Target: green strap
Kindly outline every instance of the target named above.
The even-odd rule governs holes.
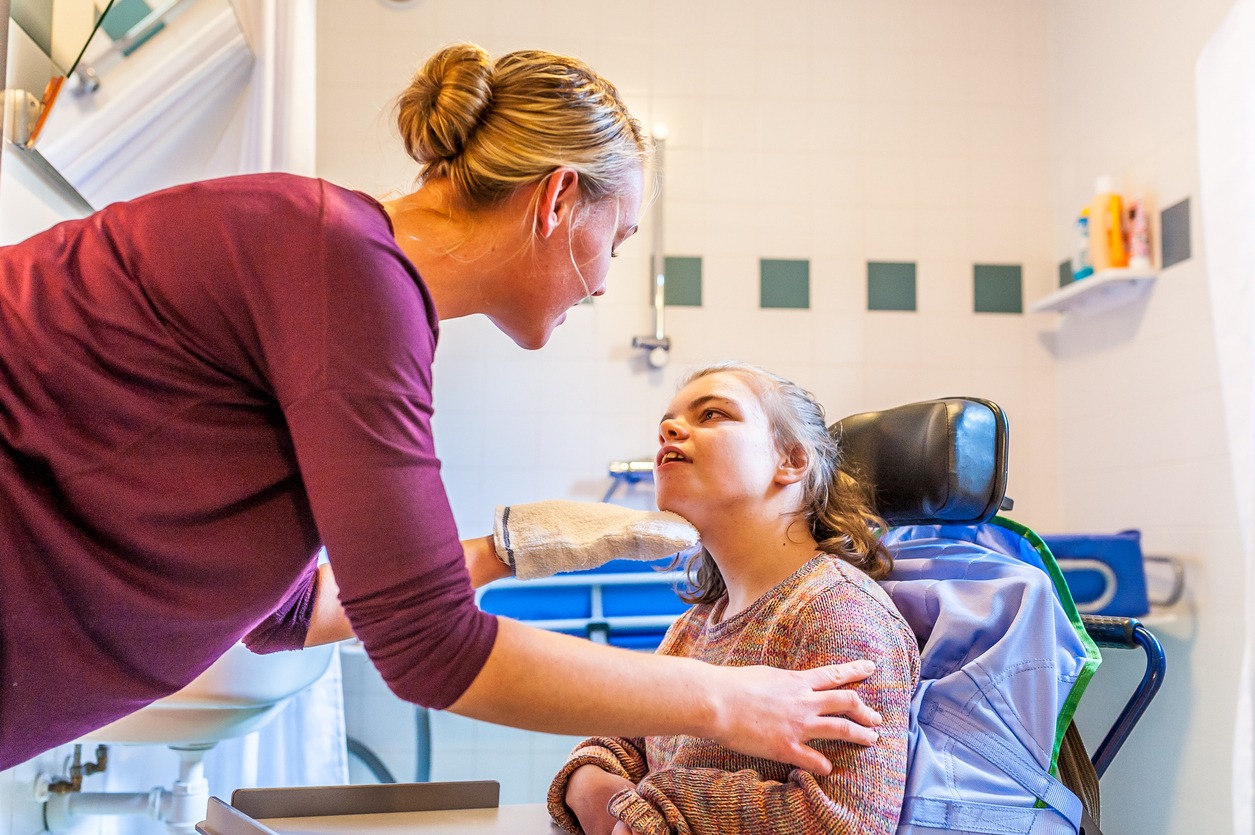
[[[1033,547],[1042,561],[1053,583],[1056,594],[1070,622],[1084,646],[1087,660],[1083,663],[1081,671],[1073,685],[1057,719],[1054,747],[1051,757],[1050,773],[1056,776],[1058,758],[1064,735],[1073,718],[1079,702],[1101,661],[1101,655],[1097,646],[1085,629],[1069,588],[1057,563],[1048,546],[1037,533],[1019,523],[1002,516],[996,516],[989,522],[1018,534]]]

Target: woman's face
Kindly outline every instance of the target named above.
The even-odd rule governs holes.
[[[655,462],[657,507],[681,514],[701,531],[705,523],[741,509],[752,510],[768,496],[786,458],[777,450],[768,418],[754,389],[737,373],[718,372],[695,379],[676,395],[659,425],[659,448]]]
[[[637,230],[642,197],[642,176],[639,171],[620,192],[594,202],[576,201],[554,234],[535,244],[535,248],[523,261],[524,265],[510,297],[500,309],[489,314],[495,324],[523,348],[538,349],[547,343],[554,329],[565,320],[567,311],[588,297],[604,295],[610,262],[621,244]]]

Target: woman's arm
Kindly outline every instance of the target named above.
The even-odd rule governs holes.
[[[530,628],[500,617],[497,637],[489,658],[467,690],[448,708],[455,713],[500,724],[560,734],[599,733],[627,736],[684,735],[712,738],[728,747],[747,754],[790,763],[822,775],[833,768],[827,758],[806,743],[814,739],[840,739],[864,745],[875,743],[880,717],[852,691],[833,689],[866,677],[871,666],[862,662],[795,672],[767,667],[718,667],[690,659],[649,655],[592,643],[584,639]]]
[[[316,599],[312,616],[305,642],[306,648],[353,638],[354,633],[338,597],[339,589],[330,564],[322,564],[318,571]],[[462,541],[464,555],[473,588],[478,588],[495,580],[510,576],[510,569],[496,557],[491,535]]]
[[[329,562],[319,566],[316,581],[317,587],[313,613],[306,636],[305,647],[312,647],[347,639],[355,636],[338,598],[339,589]]]
[[[866,746],[876,741],[880,716],[865,705],[854,691],[833,689],[865,678],[873,668],[864,662],[794,672],[763,667],[721,668],[686,659],[660,657],[596,645],[586,640],[533,629],[501,617],[494,649],[474,682],[449,709],[466,716],[550,733],[601,733],[629,736],[688,734],[713,738],[738,751],[794,764],[823,775],[832,768],[827,758],[805,743],[817,739],[838,739]],[[354,634],[339,600],[334,575],[329,565],[320,566],[318,595],[306,647],[348,638]],[[510,573],[496,557],[490,536],[461,541],[473,584],[479,586]]]
[[[472,587],[477,589],[495,580],[512,576],[511,569],[497,557],[493,542],[493,537],[490,535],[461,541]]]

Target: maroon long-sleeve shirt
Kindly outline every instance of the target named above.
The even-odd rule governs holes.
[[[431,366],[438,331],[434,305],[419,276],[395,244],[388,217],[372,198],[319,181],[286,175],[253,175],[182,186],[113,206],[0,250],[0,770],[70,740],[182,687],[244,635],[260,651],[302,646],[313,598],[315,553],[325,543],[354,629],[393,690],[404,699],[439,708],[454,702],[482,667],[495,639],[497,621],[476,609],[431,438]]]

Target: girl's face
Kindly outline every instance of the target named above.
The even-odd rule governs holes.
[[[741,510],[751,511],[763,502],[778,484],[789,461],[777,448],[768,417],[755,390],[738,373],[718,372],[695,379],[676,395],[659,425],[659,448],[654,465],[658,508],[679,513],[701,531],[705,523]]]
[[[538,349],[547,343],[554,329],[564,321],[568,310],[588,297],[604,294],[611,259],[621,244],[637,230],[642,197],[643,178],[636,176],[620,192],[595,202],[577,201],[561,223],[557,233],[547,239],[522,261],[525,267],[513,283],[513,292],[488,314],[496,325],[523,348]]]

